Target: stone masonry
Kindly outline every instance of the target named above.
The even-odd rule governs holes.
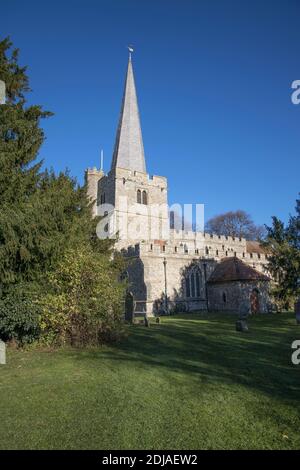
[[[158,312],[167,305],[168,309],[191,310],[214,308],[214,303],[208,299],[208,292],[214,295],[212,287],[208,289],[207,282],[217,263],[227,257],[236,257],[261,272],[265,272],[266,257],[262,250],[255,248],[255,244],[248,244],[245,239],[212,235],[201,232],[170,229],[167,178],[159,176],[151,176],[147,175],[139,115],[131,60],[129,60],[121,111],[111,169],[108,174],[95,168],[86,170],[86,178],[88,185],[88,195],[94,203],[93,210],[95,215],[105,216],[101,223],[108,237],[118,234],[117,247],[129,261],[127,272],[135,301],[136,313],[151,315]],[[246,292],[240,286],[242,303]]]

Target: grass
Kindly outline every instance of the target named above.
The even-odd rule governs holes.
[[[24,351],[8,350],[8,365],[0,367],[0,417],[0,449],[226,449],[300,449],[300,366],[291,365],[291,344],[294,339],[300,339],[300,330],[291,314],[258,316],[250,320],[250,331],[246,333],[235,333],[235,317],[231,315],[185,315],[163,318],[163,323],[146,328],[142,325],[128,326],[129,337],[117,346],[86,350]]]

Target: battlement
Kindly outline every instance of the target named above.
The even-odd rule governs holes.
[[[204,244],[201,246],[194,245],[190,246],[182,242],[177,244],[169,241],[157,240],[153,240],[151,241],[142,241],[134,245],[123,248],[124,253],[126,252],[127,256],[153,255],[156,256],[166,256],[170,255],[173,257],[179,256],[177,257],[203,258],[219,260],[227,257],[231,257],[235,256],[243,260],[249,264],[254,263],[265,263],[267,259],[266,255],[262,253],[249,253],[245,251],[235,251],[232,249],[214,249]]]
[[[211,234],[203,232],[197,232],[190,230],[184,230],[170,229],[170,236],[172,239],[191,240],[202,240],[206,243],[212,242],[213,243],[222,243],[233,244],[242,246],[246,246],[246,239],[244,238],[234,237],[221,235]]]
[[[215,242],[225,242],[239,244],[244,245],[246,242],[246,238],[228,236],[222,235],[211,234],[203,232],[203,236],[205,240],[211,240]]]
[[[162,176],[151,175],[137,171],[121,168],[116,168],[111,170],[110,174],[113,174],[117,178],[123,178],[127,181],[132,181],[149,186],[155,186],[155,187],[159,186],[164,189],[168,188],[167,187],[167,178]]]
[[[97,167],[92,167],[94,168],[87,168],[85,171],[86,174],[89,175],[94,175],[100,177],[104,176],[104,174],[103,170],[98,170]]]

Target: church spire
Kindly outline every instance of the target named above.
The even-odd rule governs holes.
[[[144,152],[142,135],[139,114],[136,92],[131,57],[132,48],[130,46],[129,51],[129,58],[127,72],[119,122],[114,149],[112,164],[112,169],[118,167],[146,173],[146,169]]]

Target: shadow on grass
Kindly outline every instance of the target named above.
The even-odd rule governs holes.
[[[217,316],[213,314],[209,316],[203,315],[186,315],[164,318],[161,324],[146,328],[139,325],[129,326],[129,335],[126,340],[114,347],[97,351],[87,351],[82,355],[78,355],[78,360],[89,359],[91,365],[96,367],[100,360],[116,361],[119,365],[122,361],[129,363],[134,362],[136,366],[144,369],[154,367],[164,374],[170,374],[170,379],[185,382],[190,381],[225,384],[240,384],[268,394],[283,401],[300,400],[300,369],[291,364],[291,344],[293,340],[300,337],[300,328],[293,327],[293,321],[290,316],[272,315],[258,316],[249,320],[250,328],[249,333],[236,333],[235,328],[236,317],[232,315]]]

